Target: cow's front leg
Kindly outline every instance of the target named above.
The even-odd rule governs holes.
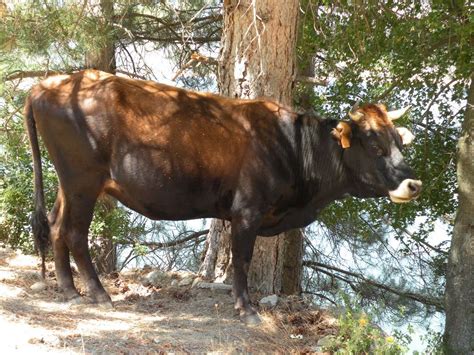
[[[256,238],[256,228],[249,225],[247,221],[239,219],[238,221],[232,220],[232,259],[234,271],[233,280],[233,292],[235,300],[235,309],[239,310],[240,320],[247,324],[255,324],[260,323],[260,319],[256,311],[251,305],[248,290],[247,277]]]

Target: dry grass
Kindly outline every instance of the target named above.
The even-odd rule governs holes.
[[[48,288],[38,293],[32,293],[29,287],[39,280],[39,262],[38,258],[21,255],[6,249],[0,249],[0,342],[4,353],[15,351],[41,353],[81,354],[164,353],[174,352],[183,353],[217,353],[221,354],[248,353],[310,354],[320,337],[336,332],[334,320],[324,311],[313,309],[297,298],[287,298],[274,309],[261,310],[262,325],[252,327],[243,325],[235,314],[231,295],[227,293],[167,285],[161,288],[141,286],[140,280],[145,272],[139,271],[111,275],[101,279],[114,301],[114,310],[105,310],[92,305],[69,306],[63,302],[54,279],[54,273],[49,273]],[[52,270],[52,264],[48,264],[48,270]],[[82,284],[77,279],[77,283],[80,289]],[[180,275],[173,274],[170,280]]]

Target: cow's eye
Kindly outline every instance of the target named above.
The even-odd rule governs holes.
[[[370,143],[373,153],[374,151],[377,156],[381,156],[384,155],[384,150],[375,142],[371,142],[371,145]]]

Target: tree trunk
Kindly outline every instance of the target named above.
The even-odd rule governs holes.
[[[200,267],[200,274],[203,278],[217,282],[226,283],[230,284],[232,279],[231,254],[230,250],[231,246],[230,237],[231,230],[230,227],[230,223],[218,219],[214,219],[211,223],[206,241],[206,252],[204,260]]]
[[[114,39],[108,35],[111,31],[111,22],[113,18],[113,0],[100,0],[100,6],[103,21],[102,28],[98,28],[98,33],[102,35],[106,35],[103,42],[103,46],[96,48],[90,52],[86,53],[85,60],[85,67],[92,68],[111,73],[115,73],[116,68],[115,47]],[[117,259],[116,246],[112,240],[112,233],[108,225],[106,226],[102,235],[90,241],[90,246],[93,262],[99,274],[104,273],[106,274],[115,271],[117,266]],[[104,196],[97,202],[102,205],[104,213],[103,219],[107,213],[111,213],[117,204],[116,200],[108,196]]]
[[[112,0],[100,0],[100,7],[102,15],[102,19],[101,28],[98,28],[98,34],[104,36],[102,43],[103,45],[90,51],[85,56],[85,67],[96,69],[114,74],[116,69],[115,44],[115,40],[110,35],[112,27],[112,22],[114,13]]]
[[[474,138],[474,74],[472,74],[464,120],[462,126],[461,136],[458,143],[457,163],[458,195],[459,205],[455,222],[448,264],[446,290],[446,309],[445,342],[449,354],[474,354],[474,239],[473,235],[474,229],[474,148],[473,142]]]
[[[261,0],[257,2],[226,0],[224,4],[224,28],[219,65],[219,93],[230,97],[251,99],[260,98],[272,98],[288,106],[292,103],[295,69],[297,23],[299,4],[297,0],[282,1],[278,0]],[[292,294],[299,293],[302,265],[302,234],[298,229],[275,237],[257,239],[249,272],[249,287],[265,294],[276,293]],[[213,219],[208,237],[208,248],[201,272],[203,277],[229,282],[231,267],[229,224]],[[226,231],[217,243],[217,237],[222,229]]]

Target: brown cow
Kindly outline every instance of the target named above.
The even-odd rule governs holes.
[[[236,100],[209,94],[203,94],[146,81],[131,80],[92,70],[88,70],[70,75],[50,77],[33,88],[26,105],[26,121],[33,154],[35,177],[35,210],[33,221],[34,235],[43,257],[51,239],[58,283],[68,300],[76,301],[81,299],[74,285],[69,262],[69,252],[73,255],[90,296],[95,302],[111,304],[111,300],[98,279],[89,255],[87,235],[97,197],[104,193],[111,195],[130,208],[152,219],[182,220],[191,218],[214,217],[231,221],[235,305],[245,322],[259,321],[250,303],[247,288],[247,273],[257,235],[274,235],[289,229],[302,227],[314,221],[318,212],[329,203],[349,195],[360,197],[389,197],[396,202],[410,201],[420,195],[421,185],[404,161],[401,152],[402,144],[413,136],[405,129],[395,129],[390,118],[402,115],[404,111],[387,112],[384,106],[369,104],[352,111],[350,121],[325,120],[306,114],[298,114],[274,102],[262,100]],[[59,190],[54,207],[46,218],[37,130],[42,137],[59,177]]]

